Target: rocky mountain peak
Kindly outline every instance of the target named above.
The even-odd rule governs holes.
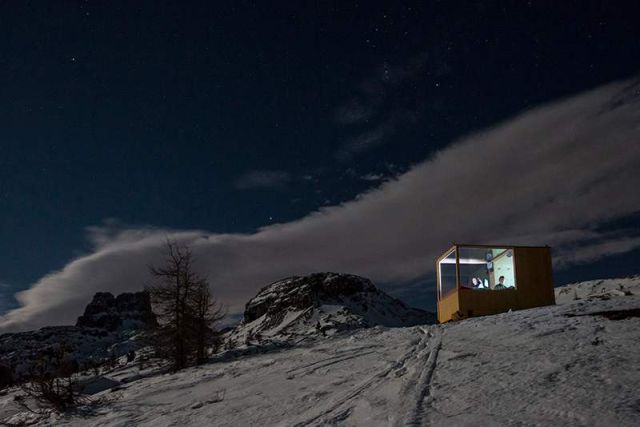
[[[104,329],[110,331],[114,331],[121,328],[129,328],[134,329],[142,327],[153,327],[157,326],[157,319],[151,308],[149,292],[143,291],[132,293],[122,293],[116,297],[112,294],[108,292],[99,292],[95,294],[92,300],[86,307],[83,315],[78,318],[75,326],[82,327],[87,327]]]
[[[322,333],[323,335],[346,329],[378,325],[387,326],[407,326],[434,322],[434,314],[409,307],[375,287],[370,280],[356,275],[326,272],[287,278],[273,283],[263,288],[246,305],[242,324],[230,335],[234,340],[242,340],[257,335],[262,337],[285,338],[289,336]]]
[[[330,273],[316,273],[302,277],[295,276],[275,282],[261,289],[257,295],[246,304],[244,316],[244,323],[249,323],[266,314],[276,314],[287,309],[305,309],[311,306],[317,305],[322,301],[350,296],[360,292],[377,292],[375,286],[367,279],[354,275]]]

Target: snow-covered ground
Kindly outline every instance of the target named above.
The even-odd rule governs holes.
[[[640,275],[636,276],[623,278],[594,280],[570,284],[555,289],[556,304],[561,304],[570,303],[577,300],[592,299],[607,299],[613,297],[633,295],[640,295]]]
[[[112,402],[97,407],[92,415],[83,412],[61,416],[54,414],[38,421],[40,425],[113,426],[137,425],[159,427],[164,426],[337,425],[532,426],[639,426],[640,419],[640,296],[631,292],[614,293],[609,297],[587,298],[587,293],[560,300],[560,305],[501,314],[447,324],[401,328],[374,327],[301,342],[296,346],[233,358],[225,357],[214,363],[173,374],[152,375],[124,383],[114,391],[106,390],[93,396],[109,397]],[[15,406],[12,392],[0,398],[0,419],[7,421],[38,419]],[[133,368],[124,368],[111,374],[111,379],[122,381]],[[628,287],[638,290],[636,277]]]

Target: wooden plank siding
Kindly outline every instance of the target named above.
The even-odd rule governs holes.
[[[447,321],[452,319],[455,313],[459,311],[459,303],[458,292],[454,291],[445,296],[442,300],[438,302],[438,322],[443,323]]]

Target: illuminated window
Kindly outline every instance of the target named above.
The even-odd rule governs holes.
[[[509,248],[490,248],[468,247],[459,247],[459,262],[460,286],[464,288],[479,290],[495,290],[514,289],[516,286],[515,279],[513,249]]]

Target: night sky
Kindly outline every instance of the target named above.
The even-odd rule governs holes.
[[[85,234],[90,226],[143,227],[223,233],[250,233],[263,226],[296,220],[322,207],[338,205],[406,171],[463,136],[494,125],[530,108],[615,81],[632,78],[640,72],[640,6],[634,2],[510,2],[514,7],[497,6],[498,2],[226,2],[94,2],[14,1],[0,4],[0,299],[0,312],[16,305],[10,294],[27,288],[47,274],[93,249]],[[640,251],[636,248],[622,254],[555,271],[557,284],[593,278],[640,273]],[[639,230],[640,216],[636,213],[597,226]],[[409,300],[406,291],[395,294]]]

